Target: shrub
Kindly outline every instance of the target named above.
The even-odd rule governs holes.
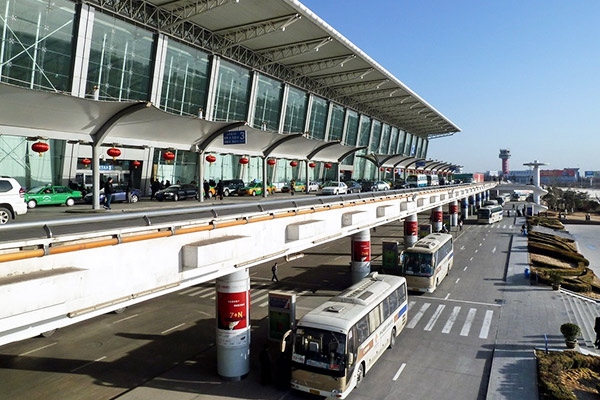
[[[575,341],[577,337],[581,332],[580,328],[578,325],[571,323],[566,323],[561,325],[560,330],[563,335],[567,341]]]
[[[554,285],[559,285],[562,283],[563,279],[561,275],[555,272],[552,272],[549,276],[549,278],[550,282]]]
[[[529,241],[528,244],[528,250],[533,253],[536,253],[559,258],[563,260],[567,260],[579,263],[583,263],[584,267],[589,265],[589,261],[584,257],[580,254],[572,251],[568,251],[544,244]]]

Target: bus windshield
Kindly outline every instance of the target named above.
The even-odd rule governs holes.
[[[431,277],[434,271],[432,259],[432,254],[424,253],[409,252],[405,252],[403,256],[403,273],[406,275],[422,276]]]
[[[344,334],[320,329],[304,327],[299,327],[296,331],[292,359],[298,368],[299,364],[317,369],[319,373],[337,376],[345,374],[346,346],[346,335]],[[302,367],[305,369],[312,370],[311,368]]]
[[[490,218],[491,209],[480,209],[478,212],[478,217],[481,218]]]

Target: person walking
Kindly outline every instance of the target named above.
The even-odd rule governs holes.
[[[108,210],[111,210],[111,203],[113,196],[114,191],[113,186],[113,178],[109,177],[106,182],[104,186],[104,195],[105,197],[104,208]]]
[[[126,198],[128,203],[131,203],[132,191],[132,186],[130,181],[129,181],[126,186]]]
[[[594,331],[596,335],[595,342],[594,344],[596,348],[600,348],[600,317],[596,317],[595,320]]]
[[[209,192],[210,188],[209,184],[207,180],[204,180],[203,185],[203,191],[204,191],[203,195],[205,199],[208,199],[209,197]]]
[[[464,219],[461,215],[461,219],[460,217],[458,224],[459,226],[459,230],[462,231],[463,227],[463,219]]]
[[[295,180],[292,179],[290,182],[290,191],[291,195],[294,195],[295,189]]]
[[[279,280],[277,275],[278,271],[278,264],[276,261],[275,263],[272,267],[272,276],[271,281],[274,281],[279,282]]]
[[[223,183],[220,179],[217,185],[217,194],[219,198],[222,202],[223,199],[224,193]]]
[[[151,182],[151,200],[155,198],[156,193],[159,189],[160,188],[160,184],[158,180],[156,179]]]

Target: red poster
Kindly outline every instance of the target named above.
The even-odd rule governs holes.
[[[247,305],[247,292],[229,293],[218,292],[218,328],[226,330],[237,330],[247,328],[248,303]]]
[[[443,212],[441,211],[434,211],[433,214],[433,218],[434,216],[433,222],[442,222],[443,220]]]
[[[450,214],[457,214],[458,212],[458,205],[450,205]]]
[[[418,234],[418,221],[405,221],[404,224],[404,235],[407,236],[417,236]]]
[[[370,241],[353,241],[353,254],[352,261],[359,262],[363,262],[370,261]]]

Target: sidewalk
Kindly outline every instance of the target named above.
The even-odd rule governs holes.
[[[533,348],[545,346],[544,333],[548,338],[549,347],[564,348],[564,339],[559,330],[560,325],[569,320],[558,292],[545,285],[531,286],[528,278],[525,278],[524,271],[528,266],[527,238],[521,235],[513,235],[506,274],[503,302],[496,339],[486,399],[491,400],[509,399],[538,400],[536,364]],[[515,225],[519,226],[524,223],[524,218],[515,218]]]

